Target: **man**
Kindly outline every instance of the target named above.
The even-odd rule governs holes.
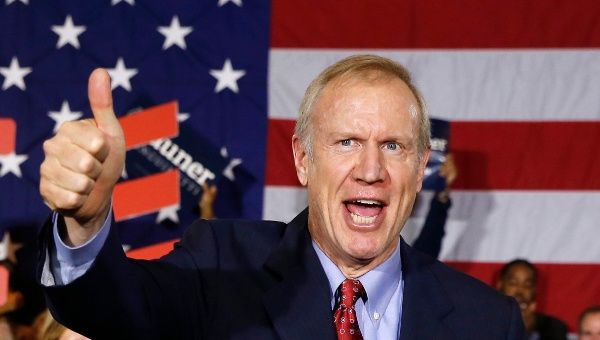
[[[310,84],[304,98],[292,145],[298,178],[308,191],[308,208],[289,223],[215,220],[195,222],[170,254],[156,262],[126,260],[110,219],[110,195],[122,169],[124,156],[123,134],[112,110],[109,77],[102,69],[92,72],[88,93],[95,120],[65,123],[56,136],[45,143],[46,158],[41,168],[40,190],[47,204],[60,213],[43,231],[44,252],[39,269],[51,309],[58,320],[73,329],[92,338],[325,339],[521,339],[522,327],[516,302],[408,247],[399,236],[419,191],[428,154],[429,126],[423,103],[405,68],[387,59],[374,56],[353,56],[331,66]]]
[[[591,306],[585,309],[581,314],[579,318],[579,340],[600,340],[600,304],[595,306]]]
[[[514,297],[519,304],[528,339],[534,340],[566,340],[568,330],[566,324],[558,319],[541,313],[537,311],[537,305],[536,301],[538,272],[536,267],[528,261],[521,259],[516,259],[504,265],[500,273],[500,277],[497,286],[498,290],[508,296]]]

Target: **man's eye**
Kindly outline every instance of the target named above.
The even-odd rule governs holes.
[[[348,139],[343,139],[345,140],[340,141],[340,144],[343,146],[351,146],[352,144],[352,140]]]
[[[388,143],[384,145],[387,150],[394,151],[398,150],[401,147],[396,143]]]

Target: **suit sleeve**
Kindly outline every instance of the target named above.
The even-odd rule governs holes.
[[[200,239],[190,241],[204,247],[206,253],[197,255],[204,259],[204,263],[198,264],[189,247],[190,242],[184,237],[171,253],[158,261],[145,261],[128,259],[123,252],[115,228],[111,228],[108,237],[89,270],[83,275],[67,285],[43,287],[48,306],[57,321],[78,332],[94,339],[144,339],[177,338],[195,339],[200,338],[210,311],[210,302],[203,293],[205,285],[202,272],[208,270],[216,261],[215,256],[209,252],[214,248],[213,236],[207,223],[196,228],[193,236]],[[51,226],[48,222],[40,235],[41,250],[38,262],[38,278],[40,278],[48,247],[53,247]]]
[[[414,243],[413,248],[417,249],[435,258],[438,258],[445,233],[445,226],[451,203],[450,198],[445,202],[441,202],[438,198],[438,193],[436,192],[433,197],[430,204],[430,208],[422,229],[418,237]]]
[[[526,335],[524,326],[520,310],[518,305],[514,298],[510,298],[510,322],[508,331],[507,340],[526,340]]]

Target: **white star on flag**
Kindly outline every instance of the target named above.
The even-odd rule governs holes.
[[[180,206],[178,205],[174,205],[166,207],[165,207],[159,210],[156,220],[156,223],[161,223],[166,219],[168,219],[173,222],[177,224],[179,223],[179,218],[177,212],[180,208]]]
[[[228,2],[232,2],[233,3],[239,7],[242,7],[242,0],[219,0],[218,2],[218,6],[220,7],[228,3]]]
[[[0,72],[5,78],[2,86],[2,90],[6,90],[12,86],[16,86],[22,90],[25,90],[26,88],[24,77],[31,73],[32,69],[29,67],[25,67],[21,68],[18,59],[15,57],[13,57],[9,67],[0,67]]]
[[[111,3],[112,7],[113,6],[121,2],[125,2],[132,6],[135,4],[135,0],[112,0]]]
[[[8,255],[8,246],[10,243],[10,232],[6,231],[0,243],[0,261],[7,259]]]
[[[174,16],[171,21],[170,26],[159,26],[158,30],[165,38],[162,49],[165,50],[174,45],[178,46],[185,51],[186,47],[185,36],[191,33],[193,30],[192,26],[188,26],[182,27],[179,21],[178,16]]]
[[[82,115],[82,112],[75,112],[71,111],[68,101],[63,101],[60,111],[56,112],[57,111],[50,111],[47,115],[55,121],[55,124],[53,132],[56,133],[61,125],[65,122],[79,119]]]
[[[8,260],[14,264],[17,264],[17,258],[16,254],[18,250],[24,246],[22,243],[18,243],[11,241],[10,231],[5,231],[4,235],[0,244],[0,261]]]
[[[58,25],[53,25],[51,28],[53,32],[59,35],[59,39],[55,48],[59,49],[67,44],[70,44],[77,49],[81,48],[80,47],[78,36],[86,31],[86,26],[75,26],[72,19],[71,15],[68,15],[65,20],[64,24],[62,26]]]
[[[188,118],[189,120],[190,114],[188,113],[183,113],[181,112],[177,114],[177,121],[181,123],[181,122],[185,122]]]
[[[7,154],[0,154],[0,177],[2,177],[10,172],[16,176],[20,178],[22,177],[22,173],[20,167],[20,165],[28,159],[28,155],[18,155],[14,152]]]
[[[126,90],[131,92],[131,86],[130,79],[138,73],[138,70],[133,68],[127,69],[124,62],[123,58],[119,57],[117,62],[115,68],[109,69],[107,70],[111,78],[111,89],[115,90],[114,89],[120,86]]]
[[[27,5],[28,4],[28,0],[6,0],[6,5],[9,5],[14,2],[18,1],[22,2],[22,3]]]
[[[246,74],[245,70],[234,70],[230,58],[226,59],[222,69],[221,70],[215,69],[210,70],[210,75],[217,79],[217,83],[215,87],[215,93],[218,93],[224,89],[228,88],[235,93],[239,92],[237,81]]]
[[[238,158],[232,158],[229,163],[224,169],[221,174],[231,181],[235,181],[234,168],[241,164],[242,164],[242,159]],[[220,153],[222,157],[227,158],[228,156],[228,152],[225,146],[220,149]]]

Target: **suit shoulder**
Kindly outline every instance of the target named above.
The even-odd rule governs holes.
[[[536,326],[538,331],[542,337],[553,338],[557,338],[564,339],[568,332],[568,328],[567,324],[563,321],[555,317],[548,315],[540,313],[535,313],[536,322]]]
[[[461,308],[471,308],[476,307],[475,311],[483,304],[481,303],[494,305],[494,309],[502,313],[510,312],[512,299],[503,295],[488,285],[477,279],[455,269],[415,249],[411,249],[411,256],[416,257],[419,263],[430,270],[455,306]]]
[[[432,270],[443,286],[447,289],[447,293],[452,296],[456,303],[476,303],[478,304],[483,302],[497,304],[504,306],[505,308],[509,308],[511,299],[505,296],[483,282],[475,278],[457,270],[439,261],[435,260],[431,267]]]
[[[197,220],[187,228],[179,244],[193,253],[201,253],[207,255],[222,255],[231,252],[239,253],[250,257],[259,255],[271,249],[281,238],[286,228],[286,224],[282,222],[272,221],[263,221],[236,219],[200,220]]]
[[[184,233],[183,239],[200,239],[209,235],[218,238],[223,238],[239,236],[246,237],[250,236],[267,238],[272,237],[278,238],[282,234],[286,224],[282,222],[274,221],[247,220],[243,219],[228,219],[208,220],[198,219],[187,228]]]

